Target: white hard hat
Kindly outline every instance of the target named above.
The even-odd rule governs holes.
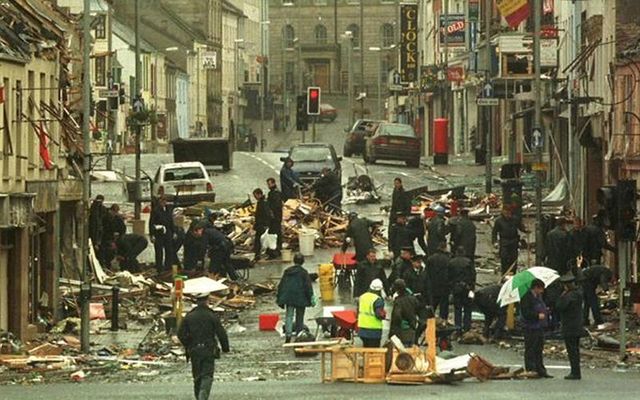
[[[374,279],[371,283],[369,289],[373,291],[382,291],[383,289],[383,284],[381,280],[379,279]]]

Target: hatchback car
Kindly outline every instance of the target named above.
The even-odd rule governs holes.
[[[192,205],[202,201],[215,202],[215,194],[213,184],[206,169],[201,162],[182,162],[178,163],[169,163],[161,165],[158,169],[153,182],[153,194],[155,198],[164,195],[174,204],[182,206],[187,205]]]
[[[354,154],[362,154],[367,137],[373,134],[378,125],[381,121],[366,119],[358,119],[350,129],[345,129],[346,135],[343,147],[343,155],[346,157],[350,157]]]
[[[320,106],[320,114],[318,117],[317,122],[326,121],[332,122],[335,121],[338,115],[337,109],[331,105],[327,103],[321,103]]]
[[[319,143],[308,143],[304,144],[299,144],[291,147],[288,157],[280,157],[283,162],[290,157],[294,162],[293,170],[298,173],[301,181],[305,184],[311,185],[321,176],[323,168],[328,168],[337,175],[340,180],[342,179],[341,170],[341,163],[342,157],[338,156],[333,146],[329,144]]]
[[[365,149],[363,153],[363,158],[366,163],[374,163],[378,160],[397,160],[404,161],[409,167],[419,167],[421,148],[421,141],[416,135],[414,129],[410,125],[404,124],[383,122],[379,124],[373,135],[366,138]]]

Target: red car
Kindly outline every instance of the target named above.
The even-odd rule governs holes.
[[[398,160],[403,161],[410,167],[419,168],[421,149],[421,141],[416,135],[412,127],[406,124],[392,123],[383,122],[379,124],[373,135],[366,138],[365,146],[363,154],[363,158],[366,163],[374,163],[378,160]]]
[[[325,120],[332,122],[337,118],[337,109],[331,105],[327,103],[321,103],[320,106],[320,114],[318,117],[318,122]]]

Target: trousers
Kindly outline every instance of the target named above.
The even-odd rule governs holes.
[[[499,253],[500,257],[501,269],[501,273],[504,275],[514,262],[516,262],[518,257],[518,242],[511,244],[500,245]],[[516,273],[515,268],[511,271]]]
[[[305,307],[300,307],[286,305],[285,326],[285,335],[288,339],[293,336],[293,329],[295,328],[295,335],[301,332],[304,328],[304,321]],[[294,325],[294,313],[295,315],[295,327]]]
[[[434,312],[439,308],[439,317],[445,321],[448,319],[449,311],[449,294],[444,295],[432,296],[432,301],[431,305]]]
[[[585,325],[589,325],[589,316],[590,310],[594,320],[595,325],[602,324],[603,320],[600,310],[600,305],[599,300],[596,293],[596,288],[593,284],[587,283],[583,283],[583,293],[584,301],[583,316]]]
[[[192,374],[194,382],[194,394],[196,400],[208,400],[209,398],[213,382],[215,363],[215,359],[211,350],[206,348],[199,348],[191,352]]]
[[[379,348],[381,343],[381,339],[379,338],[361,338],[361,339],[363,343],[363,347],[368,348]]]
[[[581,377],[580,358],[580,337],[576,336],[564,337],[565,344],[567,351],[571,369],[571,375],[578,377]]]
[[[546,369],[543,362],[544,336],[543,330],[537,330],[525,329],[524,334],[524,341],[525,349],[524,358],[525,370],[532,372],[536,372],[540,375],[546,375]]]
[[[469,331],[471,327],[472,315],[472,303],[470,299],[466,298],[454,297],[454,322],[456,329],[460,331],[465,332]]]
[[[167,235],[156,235],[154,244],[156,268],[160,271],[166,271],[170,270],[172,265],[175,261],[175,253],[173,249],[173,241],[171,236]]]

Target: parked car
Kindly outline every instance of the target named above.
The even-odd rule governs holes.
[[[354,154],[362,154],[364,149],[366,137],[373,133],[381,121],[379,121],[368,119],[358,119],[350,129],[349,128],[345,129],[346,135],[343,147],[343,155],[346,157],[350,157]]]
[[[176,205],[183,206],[192,205],[202,201],[215,202],[215,197],[214,186],[204,165],[200,162],[180,162],[160,165],[154,178],[152,192],[154,197],[165,195],[169,201]]]
[[[320,106],[320,114],[318,117],[317,121],[320,122],[324,120],[324,121],[328,121],[332,122],[336,120],[337,116],[338,116],[337,109],[331,105],[327,103],[321,103]]]
[[[341,163],[342,157],[338,156],[333,146],[329,144],[319,143],[309,143],[305,144],[300,144],[292,146],[287,157],[281,157],[280,160],[284,162],[289,156],[294,162],[293,170],[298,173],[302,182],[309,185],[314,183],[321,175],[323,168],[327,167],[337,175],[341,181],[342,177],[341,172]]]
[[[404,124],[382,122],[378,126],[373,135],[366,138],[365,149],[363,153],[363,158],[366,163],[374,163],[378,160],[397,160],[404,161],[409,167],[418,167],[420,162],[421,142],[410,125]]]

